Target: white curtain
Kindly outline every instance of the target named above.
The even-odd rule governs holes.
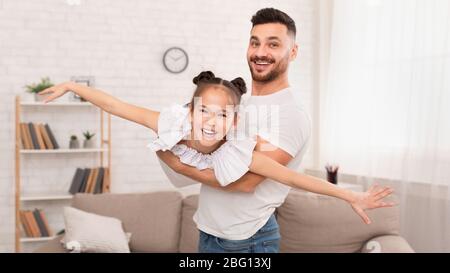
[[[400,197],[401,221],[401,232],[418,252],[450,252],[450,172],[450,0],[334,0],[327,87],[321,103],[320,132],[320,162],[322,166],[327,163],[340,164],[340,172],[357,175],[360,181],[367,184],[377,181],[393,185]]]

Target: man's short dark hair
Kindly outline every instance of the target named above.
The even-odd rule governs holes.
[[[251,21],[253,25],[253,27],[256,25],[264,24],[269,23],[279,23],[285,25],[290,33],[295,37],[296,33],[296,29],[295,22],[292,18],[285,13],[277,9],[271,8],[265,8],[260,10],[252,17]]]

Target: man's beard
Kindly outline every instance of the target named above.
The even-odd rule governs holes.
[[[268,58],[264,57],[261,58],[257,57],[251,57],[249,62],[248,63],[252,77],[253,80],[257,82],[261,82],[265,83],[270,82],[276,79],[287,70],[288,64],[288,56],[287,56],[281,60],[280,61],[273,69],[266,74],[264,75],[259,75],[253,70],[252,63],[255,61],[265,61],[273,63],[276,61],[273,59]]]

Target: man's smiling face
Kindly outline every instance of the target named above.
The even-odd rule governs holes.
[[[285,25],[278,23],[268,23],[256,25],[252,28],[250,40],[247,53],[247,59],[253,80],[259,82],[269,82],[275,79],[280,75],[286,72],[290,61],[294,59],[296,54],[296,47],[293,36],[289,33],[287,28]]]

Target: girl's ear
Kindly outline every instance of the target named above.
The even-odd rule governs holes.
[[[234,117],[233,123],[233,127],[236,128],[239,120],[239,115],[236,113]]]
[[[188,118],[189,116],[189,121],[192,122],[193,120],[193,110],[190,110],[189,113]]]

